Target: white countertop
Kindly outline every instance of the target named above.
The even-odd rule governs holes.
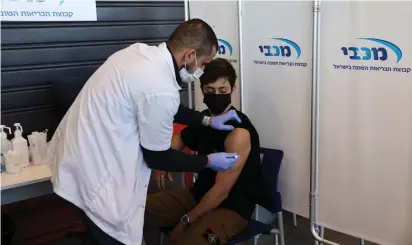
[[[33,166],[24,167],[21,172],[17,174],[1,173],[1,190],[5,190],[23,186],[41,182],[47,181],[51,179],[51,175],[52,173],[50,168],[46,165],[37,165]]]

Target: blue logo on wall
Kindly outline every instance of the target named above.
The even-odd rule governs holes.
[[[367,47],[363,46],[359,47],[342,47],[341,49],[344,55],[349,57],[349,59],[354,60],[365,60],[386,61],[388,58],[388,50],[393,52],[396,57],[396,63],[402,60],[402,51],[398,46],[391,42],[385,40],[373,38],[357,38],[360,40],[365,40],[370,41],[375,44],[381,44],[378,46],[385,46],[383,47],[377,47],[371,46]]]
[[[280,41],[284,43],[283,45],[261,45],[260,44],[259,49],[262,54],[263,52],[265,56],[274,56],[287,57],[291,57],[292,53],[296,53],[296,59],[300,59],[299,58],[301,54],[301,50],[298,44],[297,44],[291,40],[283,38],[272,38],[270,39]]]
[[[284,66],[291,67],[300,67],[307,68],[307,63],[303,61],[297,61],[300,57],[302,53],[301,49],[299,45],[293,41],[285,38],[276,37],[269,39],[277,41],[278,45],[259,45],[259,49],[260,53],[263,53],[266,59],[265,60],[253,60],[254,64],[259,65]],[[271,57],[276,57],[279,59],[267,59]],[[291,58],[297,59],[295,60]]]
[[[218,39],[218,54],[220,55],[224,55],[229,54],[227,55],[232,56],[232,48],[231,44],[227,41],[223,39]]]
[[[344,56],[348,56],[350,60],[357,61],[365,61],[360,64],[333,64],[333,68],[339,70],[363,71],[374,72],[386,72],[409,73],[412,71],[411,67],[402,67],[398,64],[402,59],[403,54],[401,49],[395,44],[386,40],[374,38],[356,38],[359,40],[364,40],[368,41],[371,45],[366,45],[355,47],[356,46],[346,47],[341,47],[341,51]],[[395,64],[389,65],[387,61],[388,57],[392,57],[396,60]],[[369,61],[376,61],[373,63],[369,63]]]

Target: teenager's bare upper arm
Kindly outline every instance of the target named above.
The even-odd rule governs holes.
[[[235,166],[227,171],[223,172],[217,174],[216,178],[215,185],[219,186],[230,191],[230,190],[236,181],[239,176],[248,157],[251,149],[251,145],[250,134],[246,129],[240,128],[236,128],[228,135],[225,141],[225,151],[230,153],[235,152],[239,154],[239,158]]]

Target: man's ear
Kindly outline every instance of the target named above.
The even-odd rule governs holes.
[[[189,64],[193,62],[195,58],[195,49],[186,49],[184,56],[184,58],[186,62],[187,63]]]

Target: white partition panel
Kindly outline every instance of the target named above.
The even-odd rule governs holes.
[[[385,245],[412,245],[412,64],[412,2],[368,2],[353,1],[339,2],[322,2],[321,37],[320,113],[319,223],[333,229]]]
[[[243,13],[244,91],[245,110],[258,130],[262,147],[282,149],[285,154],[279,179],[284,208],[300,215],[308,217],[310,165],[311,72],[312,46],[312,3],[308,1],[291,1],[287,2],[275,1],[244,1],[242,7]]]
[[[218,38],[218,45],[219,45],[217,57],[225,58],[229,60],[236,70],[239,78],[239,51],[238,22],[238,8],[237,1],[196,1],[189,1],[190,18],[199,18],[207,22],[214,30]],[[195,81],[195,106],[196,110],[202,110],[207,108],[203,102],[203,96],[200,87],[199,81]],[[239,79],[237,81],[237,87],[232,96],[232,103],[236,108],[240,110],[240,90]]]

